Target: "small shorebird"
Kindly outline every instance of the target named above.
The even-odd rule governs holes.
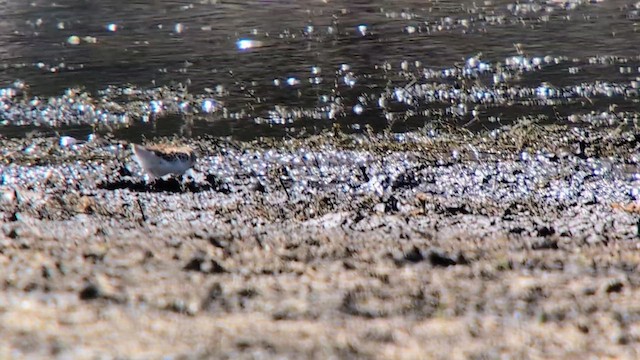
[[[132,150],[135,156],[137,162],[148,175],[150,180],[162,177],[168,174],[182,175],[196,163],[196,156],[192,149],[186,146],[178,147],[170,145],[159,145],[145,146],[132,144]]]

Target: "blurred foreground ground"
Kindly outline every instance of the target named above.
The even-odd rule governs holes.
[[[434,130],[397,136],[327,134],[303,140],[240,143],[211,139],[188,140],[201,156],[194,173],[182,182],[171,179],[149,186],[140,178],[127,148],[105,140],[74,147],[60,147],[55,138],[1,139],[3,154],[0,212],[0,358],[242,358],[438,358],[442,359],[549,358],[637,358],[640,336],[638,217],[633,206],[638,138],[634,132],[606,132],[522,124],[491,133],[472,134]]]

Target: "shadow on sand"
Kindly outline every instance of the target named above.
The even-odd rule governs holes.
[[[98,188],[108,190],[127,189],[133,192],[162,193],[178,193],[191,192],[196,193],[211,190],[224,193],[230,193],[229,186],[221,181],[213,174],[207,174],[204,182],[197,182],[190,178],[186,180],[179,177],[170,177],[166,179],[161,178],[151,182],[147,182],[143,180],[133,180],[129,177],[115,179],[106,181],[98,184]]]

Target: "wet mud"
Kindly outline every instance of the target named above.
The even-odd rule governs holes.
[[[640,288],[638,241],[640,222],[637,207],[639,138],[635,130],[552,126],[523,121],[515,125],[479,133],[435,127],[405,134],[381,133],[345,134],[337,130],[302,139],[243,142],[219,138],[153,139],[188,143],[199,155],[194,169],[181,178],[165,178],[148,184],[133,159],[127,144],[107,138],[68,146],[57,138],[36,136],[20,139],[2,139],[0,222],[0,356],[11,358],[330,358],[431,358],[452,359],[539,358],[637,358],[640,338],[638,296]]]

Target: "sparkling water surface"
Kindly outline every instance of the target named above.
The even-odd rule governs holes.
[[[363,131],[368,125],[376,129],[411,130],[436,121],[473,129],[494,127],[526,116],[548,122],[614,126],[637,123],[640,74],[640,4],[629,1],[328,1],[87,1],[10,1],[0,2],[0,134],[19,137],[35,129],[55,131],[63,135],[84,136],[99,130],[116,133],[120,137],[211,134],[249,139],[261,136],[312,133],[338,124],[347,131]]]

